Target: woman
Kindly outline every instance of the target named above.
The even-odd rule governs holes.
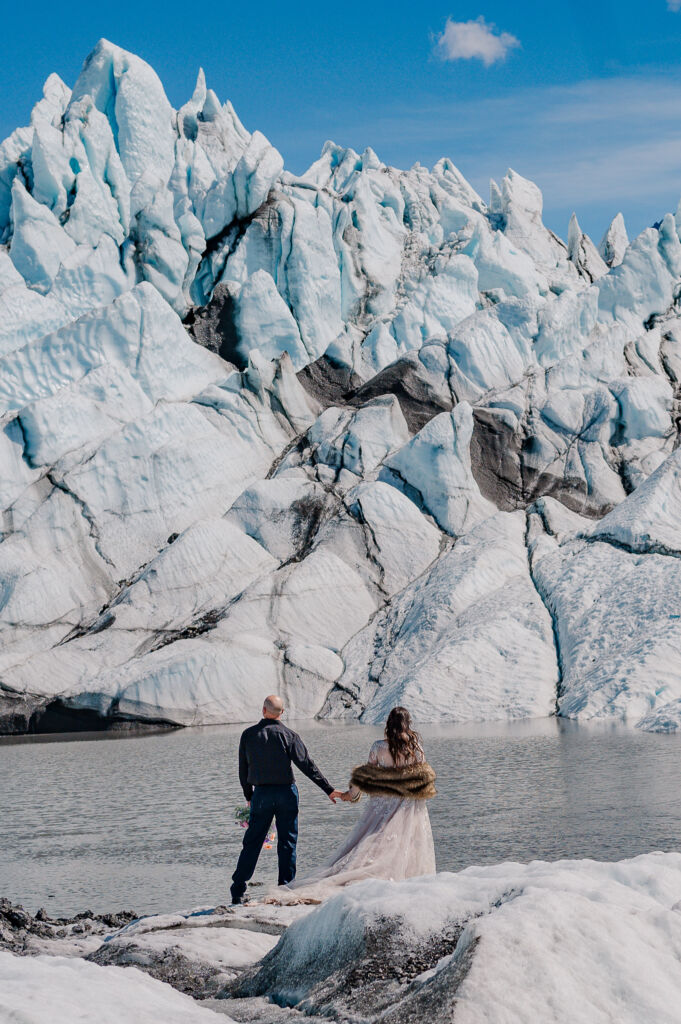
[[[350,787],[341,797],[344,801],[357,802],[364,792],[369,795],[368,805],[350,836],[326,864],[284,888],[291,890],[291,899],[284,895],[280,902],[317,902],[330,896],[340,887],[368,878],[402,879],[435,872],[434,847],[426,800],[435,795],[435,774],[426,761],[419,735],[412,729],[409,711],[399,706],[391,710],[385,726],[385,738],[372,744],[367,764],[354,769]]]

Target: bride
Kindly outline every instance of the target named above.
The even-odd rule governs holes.
[[[426,761],[420,738],[412,728],[410,713],[399,705],[391,710],[385,726],[385,739],[376,741],[371,747],[367,763],[354,769],[349,789],[342,794],[341,800],[355,803],[365,794],[369,795],[368,805],[348,838],[326,863],[307,875],[277,890],[277,895],[288,889],[294,899],[283,897],[281,902],[318,902],[330,896],[341,887],[368,878],[400,879],[435,873],[434,846],[426,800],[435,795],[435,774]]]

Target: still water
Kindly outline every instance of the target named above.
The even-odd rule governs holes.
[[[43,906],[52,914],[128,909],[148,913],[224,902],[243,833],[233,820],[234,807],[243,801],[236,776],[236,756],[241,726],[192,729],[141,737],[41,739],[37,737],[0,742],[0,893],[34,911]],[[439,870],[456,870],[473,863],[570,857],[617,859],[652,850],[681,849],[681,737],[644,734],[622,729],[586,727],[553,719],[512,725],[423,728],[427,756],[437,772],[439,796],[429,804]],[[300,777],[301,811],[299,874],[323,861],[352,826],[363,805],[332,804],[314,785]],[[351,766],[363,761],[380,730],[368,726],[304,722],[297,726],[316,761],[334,785],[344,789]],[[276,851],[263,851],[255,880],[265,884],[276,879]]]

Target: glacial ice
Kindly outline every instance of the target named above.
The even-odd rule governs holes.
[[[681,556],[681,452],[677,451],[668,457],[628,498],[602,519],[592,532],[593,537],[612,540],[631,550],[643,553],[658,551]]]
[[[12,199],[10,217],[13,227],[10,256],[15,267],[27,285],[43,293],[49,291],[61,266],[76,250],[75,244],[49,209],[31,196],[16,177],[12,186]]]
[[[351,886],[318,909],[290,925],[271,954],[245,974],[235,992],[242,997],[265,995],[284,1005],[303,1008],[306,1014],[372,1021],[451,1020],[472,1024],[515,1024],[538,1020],[546,1024],[639,1024],[644,1021],[672,1024],[681,989],[681,918],[678,899],[681,861],[678,853],[655,853],[616,863],[573,860],[490,865],[399,882],[373,880]]]
[[[103,936],[100,927],[87,936],[87,949],[77,949],[76,921],[43,939],[27,932],[27,957],[0,951],[0,1014],[29,1022],[87,1020],[133,1024],[152,1022],[281,1021],[302,1013],[310,1021],[362,1019],[366,1024],[461,1020],[466,1024],[611,1024],[672,1024],[681,995],[681,917],[678,898],[681,878],[681,854],[653,853],[613,863],[586,860],[492,864],[402,881],[372,880],[350,886],[320,906],[276,906],[256,901],[247,906],[204,908],[140,918]]]
[[[617,266],[621,263],[629,244],[629,240],[623,216],[619,212],[612,220],[599,245],[599,254],[609,267]]]
[[[328,717],[360,717],[363,722],[381,723],[393,705],[404,700],[420,720],[480,720],[498,718],[544,717],[552,712],[556,693],[557,669],[550,618],[532,582],[525,546],[525,517],[521,512],[496,514],[474,528],[401,591],[344,649],[345,669],[323,712]]]
[[[295,714],[380,718],[391,703],[408,701],[423,720],[563,715],[613,717],[650,729],[681,725],[681,678],[678,674],[679,426],[681,422],[681,245],[678,216],[670,214],[629,242],[621,215],[615,216],[598,249],[572,218],[566,244],[543,225],[539,187],[510,169],[484,203],[449,160],[401,171],[331,142],[302,177],[285,172],[281,156],[260,132],[249,132],[199,75],[192,97],[174,111],[156,74],[140,59],[103,39],[87,60],[72,90],[51,75],[27,125],[0,144],[0,670],[4,729],[35,728],[51,701],[110,720],[135,717],[179,724],[244,720],[257,712],[262,688],[281,690]],[[12,712],[30,697],[33,721]]]
[[[568,257],[584,277],[593,282],[607,273],[608,267],[606,263],[590,238],[581,231],[576,215],[573,212],[568,229]]]
[[[414,492],[416,499],[446,533],[456,536],[464,533],[477,522],[493,514],[495,507],[483,498],[471,470],[470,455],[470,444],[473,428],[472,408],[465,402],[460,402],[451,414],[441,413],[432,420],[398,452],[385,462],[388,473],[396,474],[399,481],[403,480],[407,493]]]
[[[559,712],[575,718],[609,718],[653,728],[658,710],[665,708],[663,728],[668,728],[669,704],[681,699],[681,620],[677,611],[681,597],[681,579],[677,552],[646,532],[646,511],[639,523],[636,510],[646,506],[645,495],[637,490],[595,526],[587,521],[556,536],[550,523],[536,521],[530,531],[531,560],[536,584],[554,618],[561,675],[558,691]],[[661,528],[660,537],[678,543],[678,522],[681,506],[673,499],[678,486],[678,459],[675,454],[642,485],[657,511],[655,526]]]

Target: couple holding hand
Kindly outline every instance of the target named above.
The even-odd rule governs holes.
[[[299,735],[281,722],[285,704],[278,695],[265,698],[261,721],[243,732],[239,748],[239,779],[246,799],[250,804],[250,819],[231,886],[232,904],[241,904],[272,821],[276,822],[279,888],[269,900],[284,903],[319,902],[344,885],[370,877],[396,879],[435,873],[435,860],[432,833],[425,801],[435,795],[435,773],[427,763],[420,738],[412,728],[409,712],[403,707],[392,708],[385,725],[385,739],[376,741],[371,747],[367,763],[353,770],[349,789],[342,792],[334,788],[316,767]],[[371,800],[348,838],[322,866],[295,881],[298,826],[298,793],[291,765],[298,768],[327,794],[331,801],[357,802],[365,792]]]

